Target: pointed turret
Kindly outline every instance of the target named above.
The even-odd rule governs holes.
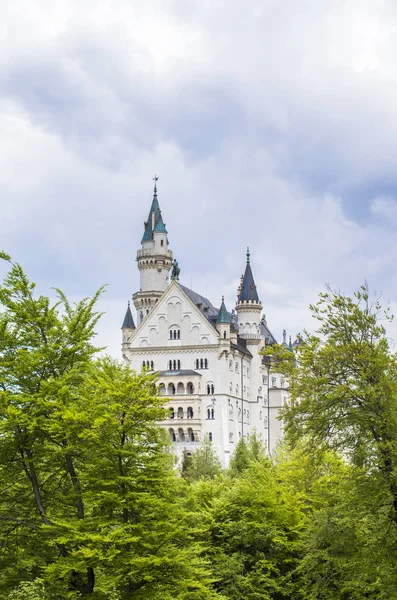
[[[142,247],[137,253],[137,258],[138,268],[140,272],[140,290],[133,295],[134,304],[138,315],[138,324],[150,312],[165,290],[169,282],[168,278],[172,262],[172,253],[168,248],[168,244],[167,231],[162,216],[157,196],[157,182],[158,178],[155,174],[154,183],[153,198],[147,220],[144,225],[144,234],[142,238]]]
[[[256,287],[251,268],[250,261],[250,255],[249,248],[247,248],[247,260],[245,272],[240,285],[238,298],[238,302],[255,302],[260,303]]]
[[[224,301],[224,296],[222,296],[222,301],[221,306],[219,310],[217,320],[217,324],[222,324],[220,323],[226,324],[230,324],[231,320],[228,312],[227,311]]]
[[[135,330],[135,325],[130,307],[130,302],[128,301],[127,311],[126,311],[123,323],[121,328],[122,330],[122,343],[123,345],[127,343],[128,339],[133,331]]]
[[[122,329],[135,329],[135,326],[132,314],[130,307],[130,301],[128,301],[128,305],[127,309],[122,326]]]
[[[247,248],[245,273],[240,283],[238,294],[238,298],[236,306],[236,310],[238,315],[239,335],[247,340],[251,340],[256,342],[260,340],[260,318],[262,307],[257,291],[250,263],[250,255],[249,248]]]
[[[161,212],[153,231],[154,233],[158,232],[167,233],[167,231],[161,215]]]
[[[218,331],[221,341],[221,347],[229,344],[230,337],[230,333],[231,321],[230,316],[226,308],[224,300],[224,296],[222,296],[222,301],[221,306],[219,310],[216,323],[216,327]]]
[[[158,201],[157,194],[157,182],[158,178],[155,174],[154,181],[155,181],[153,194],[153,198],[147,221],[144,224],[144,233],[142,239],[142,243],[153,240],[153,234],[159,221],[162,220],[161,212]],[[165,231],[164,222],[163,224],[164,229]]]

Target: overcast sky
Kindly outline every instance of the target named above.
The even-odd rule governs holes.
[[[367,279],[372,290],[382,291],[384,300],[397,307],[397,2],[382,0],[105,0],[12,0],[3,11],[0,26],[0,246],[20,262],[41,293],[51,294],[51,286],[60,287],[72,299],[92,294],[103,283],[110,284],[100,306],[106,313],[99,327],[99,339],[114,356],[119,356],[120,328],[128,300],[138,288],[139,279],[135,260],[152,196],[152,176],[157,172],[160,205],[169,234],[170,246],[181,267],[181,282],[208,297],[218,307],[223,293],[229,310],[233,307],[240,274],[244,271],[246,245],[250,245],[252,268],[270,328],[279,339],[284,328],[293,335],[312,325],[307,306],[327,284],[349,293]]]

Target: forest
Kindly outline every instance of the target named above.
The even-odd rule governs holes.
[[[108,358],[95,343],[95,330],[101,317],[97,304],[103,290],[74,304],[58,289],[56,302],[38,292],[20,265],[2,251],[0,260],[8,268],[0,289],[0,597],[10,600],[63,600],[85,598],[96,600],[331,600],[397,600],[397,358],[386,332],[392,316],[365,284],[350,297],[327,288],[311,307],[314,331],[303,336],[304,342],[292,353],[277,345],[265,350],[289,380],[291,401],[284,411],[285,442],[270,459],[256,434],[239,441],[228,468],[223,470],[208,438],[178,466],[167,436],[157,424],[166,414],[164,399],[156,394],[156,375],[148,372],[132,373],[125,363]]]

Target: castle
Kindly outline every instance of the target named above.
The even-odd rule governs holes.
[[[220,308],[216,308],[209,300],[179,282],[179,265],[173,259],[157,196],[157,177],[155,177],[154,193],[140,248],[137,252],[137,262],[140,275],[140,289],[132,296],[137,315],[136,326],[129,302],[122,327],[122,356],[136,372],[144,368],[158,372],[159,393],[168,398],[169,416],[162,424],[168,431],[179,456],[184,448],[192,452],[207,434],[225,467],[240,437],[248,438],[254,430],[271,455],[283,434],[282,422],[277,419],[279,411],[289,397],[287,383],[281,374],[271,370],[269,360],[260,353],[265,346],[276,342],[262,314],[262,306],[254,280],[248,248],[244,275],[241,279],[235,309],[229,313],[222,296]],[[286,344],[286,335],[284,330],[282,343]]]

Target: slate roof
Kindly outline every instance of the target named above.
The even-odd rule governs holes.
[[[213,318],[217,319],[219,310],[215,308],[209,300],[196,292],[188,288],[181,284],[180,285],[183,290],[188,296],[190,299],[196,306],[201,305],[200,309],[203,313],[209,319]]]
[[[127,309],[122,326],[122,329],[135,329],[135,326],[132,314],[130,307],[130,302],[128,302],[128,306]]]
[[[246,342],[243,338],[238,338],[237,340],[237,344],[231,342],[231,347],[241,352],[250,357],[252,357],[252,355],[250,351],[246,348]]]
[[[266,321],[262,318],[260,325],[260,330],[262,337],[264,337],[267,343],[271,345],[277,343],[276,339],[275,338],[271,332],[268,326]]]
[[[166,371],[162,371],[158,372],[159,376],[202,376],[202,374],[197,372],[193,370],[164,370]]]

